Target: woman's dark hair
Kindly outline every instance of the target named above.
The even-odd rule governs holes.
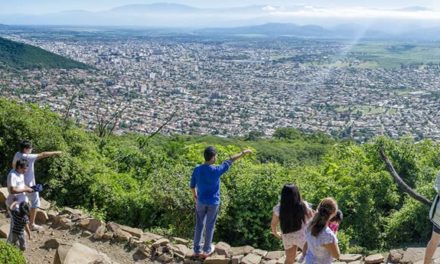
[[[336,201],[332,198],[326,198],[321,201],[321,202],[318,207],[317,211],[310,224],[309,227],[311,230],[311,234],[316,237],[319,235],[319,234],[325,227],[330,218],[331,215],[335,213],[338,209],[338,207]]]
[[[342,222],[343,218],[343,214],[341,210],[338,210],[335,216],[331,219],[330,218],[330,222],[340,222],[338,223]]]
[[[280,226],[283,234],[285,234],[297,231],[301,229],[304,222],[306,222],[306,218],[307,208],[304,202],[302,201],[298,187],[292,184],[289,184],[284,186],[281,193],[280,210],[280,216],[279,214],[280,222]]]

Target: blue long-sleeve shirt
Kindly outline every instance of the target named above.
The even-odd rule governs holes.
[[[219,166],[204,164],[197,166],[193,171],[190,183],[190,187],[197,189],[197,197],[199,203],[210,205],[218,205],[220,202],[220,177],[229,169],[232,164],[232,160],[227,160]]]

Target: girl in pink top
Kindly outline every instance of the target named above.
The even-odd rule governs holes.
[[[333,232],[336,235],[338,231],[340,223],[342,222],[343,218],[343,214],[341,210],[338,210],[335,216],[330,220],[329,227]]]

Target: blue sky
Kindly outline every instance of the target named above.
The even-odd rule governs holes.
[[[199,7],[214,7],[239,6],[256,4],[271,5],[293,5],[297,4],[336,8],[341,7],[362,7],[386,9],[400,8],[410,6],[421,6],[438,10],[440,9],[440,0],[371,0],[367,1],[351,0],[305,0],[301,1],[289,0],[268,1],[264,0],[214,0],[216,1],[208,0],[0,0],[0,13],[5,14],[14,14],[18,13],[25,14],[40,14],[49,13],[67,10],[75,10],[79,9],[93,11],[97,11],[109,9],[113,7],[130,4],[150,3],[159,2],[171,2],[191,5]]]

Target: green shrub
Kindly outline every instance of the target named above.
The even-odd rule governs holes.
[[[378,155],[378,147],[384,146],[397,171],[409,185],[430,199],[434,197],[432,185],[440,166],[440,144],[427,140],[416,143],[411,139],[391,140],[387,138],[379,138],[367,143],[339,142],[321,134],[309,135],[290,129],[282,129],[277,132],[278,139],[260,139],[245,141],[238,138],[183,136],[166,137],[161,135],[151,138],[136,134],[109,137],[104,139],[62,120],[59,116],[47,109],[27,104],[21,104],[0,99],[0,152],[5,162],[0,163],[0,173],[4,178],[10,169],[10,163],[20,141],[25,138],[33,140],[36,151],[63,150],[63,156],[38,161],[36,165],[37,182],[50,184],[41,195],[61,206],[81,207],[105,220],[152,230],[163,230],[166,234],[192,238],[194,225],[194,207],[189,186],[192,171],[197,164],[203,163],[203,149],[208,145],[214,145],[218,148],[220,162],[244,148],[251,147],[256,153],[235,163],[227,174],[222,176],[221,193],[222,201],[215,238],[235,245],[250,244],[256,247],[268,249],[281,249],[281,244],[270,233],[270,223],[273,206],[278,203],[281,187],[286,183],[293,183],[299,186],[303,198],[316,207],[322,198],[329,196],[335,198],[344,214],[340,235],[341,248],[350,252],[385,249],[399,244],[426,241],[430,232],[430,224],[426,217],[428,208],[409,198],[399,190]]]
[[[0,263],[5,264],[26,264],[26,261],[21,251],[15,247],[2,240],[0,240]]]

